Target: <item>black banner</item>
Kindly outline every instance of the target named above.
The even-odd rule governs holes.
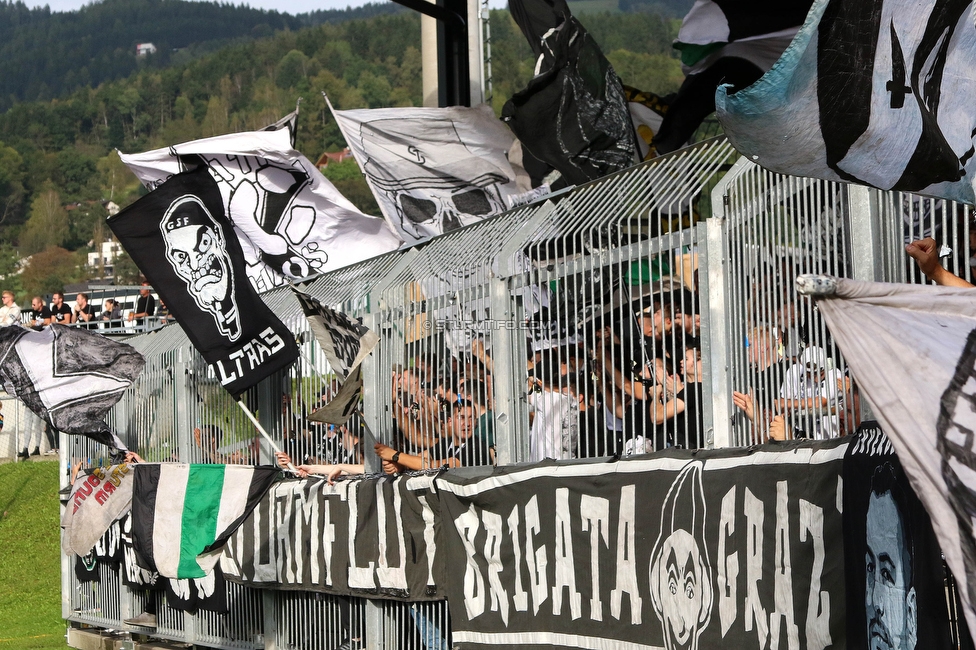
[[[211,366],[224,387],[236,397],[268,375],[291,364],[299,355],[294,337],[258,296],[248,281],[241,245],[225,215],[218,187],[206,168],[202,167],[173,177],[107,221],[114,233],[165,303],[192,343]]]
[[[845,633],[844,558],[838,543],[842,538],[842,467],[847,444],[838,440],[818,443],[792,443],[758,448],[691,452],[678,450],[610,464],[545,464],[495,473],[491,478],[463,480],[451,474],[438,482],[443,522],[445,561],[457,577],[447,583],[455,647],[524,646],[611,648],[824,648],[843,643]]]
[[[618,461],[545,462],[524,467],[452,469],[437,475],[350,479],[331,486],[321,479],[280,481],[229,542],[220,566],[229,580],[255,586],[407,600],[448,599],[454,647],[712,648],[813,649],[852,647],[914,647],[948,647],[942,565],[926,516],[880,433],[825,441],[798,441],[735,449],[689,451],[677,449]],[[911,558],[912,578],[902,583],[892,549],[882,549],[876,539],[896,540],[900,536],[871,530],[871,520],[898,521],[891,513],[873,516],[872,503],[893,490],[904,525],[897,529]],[[869,547],[879,560],[869,563]]]
[[[336,594],[411,600],[436,600],[445,598],[442,580],[438,580],[437,529],[436,497],[432,490],[433,475],[410,477],[342,480],[333,485],[320,478],[286,480],[275,484],[249,518],[229,540],[220,564],[227,579],[254,586],[272,586],[284,589],[318,591]]]
[[[915,648],[929,650],[951,649],[942,556],[928,514],[913,491],[888,439],[878,428],[860,436],[851,446],[851,452],[845,461],[844,522],[844,551],[847,558],[847,649],[854,650],[884,648]]]

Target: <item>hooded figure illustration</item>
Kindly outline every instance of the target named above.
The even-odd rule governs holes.
[[[184,280],[188,292],[200,309],[211,314],[220,333],[230,341],[236,341],[241,335],[240,314],[236,303],[232,265],[226,247],[221,228],[199,198],[188,194],[179,198],[170,205],[160,224],[166,251],[166,258],[178,276]]]
[[[663,627],[664,645],[667,650],[697,650],[699,637],[709,623],[713,601],[711,569],[704,541],[705,503],[702,485],[702,462],[695,461],[686,466],[675,479],[666,497],[662,511],[660,531],[651,556],[649,583],[654,610]]]

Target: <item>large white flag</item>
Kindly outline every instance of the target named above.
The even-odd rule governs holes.
[[[357,109],[332,111],[343,134],[370,186],[383,213],[393,228],[405,242],[417,241],[455,230],[506,210],[508,197],[518,194],[515,172],[506,155],[515,140],[511,131],[495,117],[489,106],[483,105],[478,107]]]
[[[836,292],[817,303],[863,394],[867,398],[894,446],[917,494],[928,511],[946,559],[955,576],[971,630],[976,629],[976,539],[973,528],[976,523],[976,327],[976,292],[972,289],[860,282],[836,279]],[[816,284],[812,276],[803,276],[798,282],[799,289]]]
[[[205,164],[218,184],[223,202],[244,250],[248,277],[256,290],[263,291],[295,279],[326,272],[397,249],[401,242],[383,219],[363,214],[332,185],[309,160],[292,148],[288,128],[272,131],[243,132],[193,141],[139,154],[119,154],[122,160],[147,188],[153,189],[175,174]]]

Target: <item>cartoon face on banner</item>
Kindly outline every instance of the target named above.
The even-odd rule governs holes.
[[[307,172],[298,165],[286,166],[257,157],[220,155],[216,156],[197,156],[209,166],[228,208],[228,214],[240,234],[249,274],[257,287],[270,288],[280,283],[277,279],[260,277],[265,265],[287,278],[298,279],[320,272],[328,261],[328,255],[312,237],[316,223],[316,208],[302,199],[302,195],[312,183]],[[187,157],[187,162],[192,162],[194,157]]]
[[[166,258],[174,270],[186,283],[187,290],[198,307],[212,315],[220,333],[231,341],[236,341],[241,333],[240,315],[236,304],[230,260],[220,227],[197,196],[184,195],[172,203],[164,216],[160,225],[166,250]]]
[[[409,237],[422,238],[452,231],[507,209],[499,187],[513,180],[502,170],[467,147],[461,139],[452,120],[387,119],[361,124],[360,135],[368,157],[362,169],[374,187],[384,195],[380,197],[397,215],[396,229]]]
[[[670,650],[686,649],[697,650],[700,636],[709,623],[713,598],[710,566],[704,539],[705,505],[700,461],[688,465],[681,471],[670,488],[663,507],[660,532],[651,556],[650,579],[652,602],[658,618],[662,623],[665,649]]]

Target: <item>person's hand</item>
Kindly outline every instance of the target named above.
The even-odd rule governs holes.
[[[334,485],[335,479],[342,475],[343,471],[341,465],[333,465],[329,471],[326,475],[327,480],[329,485]]]
[[[289,455],[285,452],[278,451],[275,455],[276,461],[280,467],[285,468],[292,464],[292,460]]]
[[[305,478],[309,475],[310,471],[310,467],[307,465],[298,465],[296,468],[296,475],[300,478]],[[287,454],[282,453],[281,455],[288,457]]]
[[[140,463],[145,462],[143,458],[137,453],[133,451],[127,451],[125,458],[125,463]]]
[[[386,474],[390,475],[394,475],[400,473],[400,469],[398,465],[388,460],[382,460],[382,471]]]
[[[935,279],[933,276],[937,274],[942,268],[939,262],[938,252],[939,248],[936,242],[933,238],[926,238],[906,245],[906,253],[915,260],[921,272],[931,279]]]
[[[788,429],[784,415],[777,415],[771,421],[769,429],[769,437],[771,440],[784,441],[788,439]]]
[[[753,421],[755,416],[754,403],[751,393],[746,394],[735,391],[732,392],[733,404],[739,409],[743,411],[749,421]]]
[[[134,318],[134,313],[130,312],[127,316],[127,320],[131,322]]]
[[[380,443],[376,443],[374,446],[375,453],[379,456],[381,460],[386,461],[392,461],[394,455],[397,451],[384,444]]]

